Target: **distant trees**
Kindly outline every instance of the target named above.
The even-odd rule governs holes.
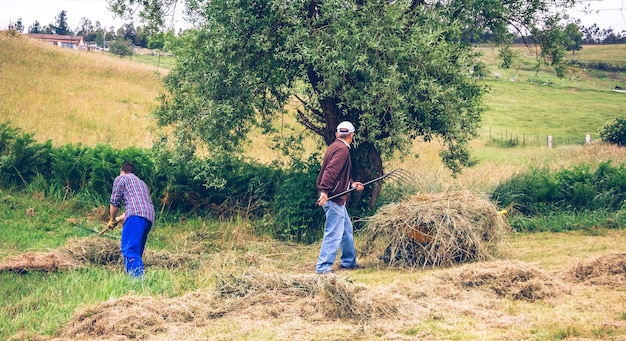
[[[13,31],[22,32],[24,29],[24,27],[22,22],[22,18],[20,18],[14,23],[10,23],[8,29]]]
[[[55,19],[56,20],[56,24],[51,24],[51,27],[54,32],[54,34],[61,35],[70,35],[72,32],[69,27],[67,19],[67,15],[65,10],[62,10],[57,16]]]
[[[591,25],[593,26],[587,27],[581,27],[582,39],[582,44],[622,44],[626,43],[626,30],[620,32],[616,32],[611,28],[606,29],[602,29],[595,24]]]
[[[28,29],[28,33],[39,34],[37,33],[42,33],[42,28],[40,23],[36,20]]]

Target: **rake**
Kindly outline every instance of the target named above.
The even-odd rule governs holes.
[[[363,187],[382,180],[388,177],[396,177],[406,181],[410,178],[408,172],[402,169],[395,169],[395,170],[376,178],[363,183]],[[330,200],[341,196],[356,190],[356,188],[352,188],[336,194],[328,198]]]

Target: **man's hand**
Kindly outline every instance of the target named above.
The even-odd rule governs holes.
[[[116,227],[118,223],[116,220],[112,219],[108,222],[107,227],[107,229],[112,229]]]
[[[319,197],[317,201],[317,204],[320,206],[322,206],[328,201],[328,197],[327,193],[325,193],[321,192]]]
[[[112,219],[112,220],[109,221],[106,228],[99,232],[99,235],[101,235],[108,231],[113,229],[117,226],[118,222]]]
[[[352,188],[356,188],[357,191],[363,191],[364,189],[364,185],[360,182],[353,182],[351,186]]]

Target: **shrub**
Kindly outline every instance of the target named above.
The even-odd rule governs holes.
[[[551,171],[547,168],[532,168],[527,172],[516,175],[496,187],[492,193],[492,199],[497,202],[499,207],[512,207],[526,216],[533,216],[545,214],[556,211],[582,212],[586,210],[603,210],[609,212],[615,212],[621,209],[626,198],[626,170],[623,165],[619,166],[612,166],[608,160],[597,165],[593,171],[589,164],[583,164],[567,169],[562,169],[558,171]]]
[[[602,141],[615,144],[622,146],[626,145],[626,117],[619,117],[604,125],[599,131]]]

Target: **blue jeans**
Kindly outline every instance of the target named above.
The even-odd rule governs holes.
[[[354,246],[353,231],[353,226],[346,209],[345,205],[339,205],[332,201],[328,201],[323,205],[326,215],[325,230],[320,252],[316,266],[316,273],[322,273],[331,270],[333,265],[339,248],[341,249],[341,266],[348,267],[352,267],[356,265],[356,254]]]
[[[151,230],[152,224],[150,221],[142,217],[136,216],[128,216],[124,222],[124,223],[121,235],[121,251],[124,258],[125,271],[132,277],[143,277],[144,273],[144,267],[142,259],[142,255],[146,244],[148,234]]]

